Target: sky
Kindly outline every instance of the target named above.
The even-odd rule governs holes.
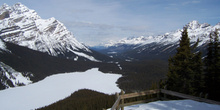
[[[188,23],[196,19],[200,23],[207,23],[213,25],[215,25],[220,22],[220,6],[220,0],[0,0],[0,4],[6,3],[11,6],[18,2],[22,3],[29,8],[35,10],[42,19],[48,19],[54,17],[61,22],[66,26],[68,30],[72,32],[78,41],[90,46],[104,44],[112,40],[115,41],[119,40],[123,38],[144,36],[165,34],[164,33],[181,29]]]

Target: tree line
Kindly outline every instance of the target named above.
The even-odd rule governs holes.
[[[220,93],[220,54],[219,35],[218,30],[212,31],[209,36],[210,40],[207,46],[207,52],[205,58],[202,58],[202,53],[194,50],[198,46],[199,40],[198,38],[197,42],[192,46],[190,46],[190,39],[188,36],[187,28],[185,26],[183,29],[182,36],[179,42],[179,47],[177,48],[177,52],[173,57],[169,58],[168,70],[167,79],[163,82],[164,86],[166,86],[168,90],[171,90],[179,92],[196,96],[198,96],[202,94],[206,94],[210,99],[217,100],[219,101]]]

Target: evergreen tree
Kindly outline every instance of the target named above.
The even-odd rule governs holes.
[[[191,70],[189,65],[190,65],[191,52],[190,45],[190,41],[188,37],[188,35],[187,28],[184,27],[180,41],[179,48],[178,46],[176,55],[169,59],[169,68],[167,84],[167,88],[171,90],[177,91],[179,92],[188,93],[189,86],[189,82],[188,80],[190,76],[188,73],[189,73],[193,70]]]
[[[219,70],[220,72],[220,49],[219,34],[217,28],[214,33],[214,65],[215,63],[214,69],[216,76],[215,74],[216,78],[220,77],[219,76],[220,74]],[[218,80],[220,79],[217,79],[217,81]]]
[[[215,31],[210,33],[210,41],[208,45],[207,52],[208,50],[207,55],[204,61],[205,63],[205,93],[206,91],[209,95],[211,99],[213,99],[220,100],[220,99],[217,99],[217,97],[220,97],[219,92],[220,94],[220,71],[220,53],[219,40],[219,36],[217,28]]]
[[[211,84],[212,82],[212,77],[211,79],[212,75],[211,77],[212,73],[213,63],[214,63],[213,61],[214,57],[213,52],[213,44],[214,46],[213,42],[213,38],[211,32],[209,36],[210,38],[210,40],[208,44],[207,51],[207,55],[204,61],[205,63],[205,83],[206,81],[205,86],[205,92],[209,93],[209,89],[207,88],[212,88]]]
[[[175,62],[174,58],[169,58],[168,63],[169,61],[167,79],[165,86],[166,85],[168,90],[179,91],[181,86],[182,86],[181,81],[178,79],[180,79],[180,75],[176,72],[176,67],[174,63]]]
[[[198,53],[193,53],[193,55],[191,63],[191,69],[193,70],[190,77],[190,92],[192,95],[201,94],[199,93],[203,92],[205,81],[204,82],[203,66],[202,57],[202,53],[200,52],[196,52]],[[198,40],[197,43],[195,44],[198,44]]]
[[[202,80],[202,67],[201,52],[193,53],[193,52],[196,47],[198,43],[198,40],[197,43],[191,49],[190,44],[190,40],[188,36],[187,28],[185,26],[183,29],[182,35],[179,46],[177,49],[177,51],[176,55],[169,59],[169,68],[167,76],[167,82],[166,80],[167,89],[171,90],[188,94],[195,94],[202,90],[201,89],[203,85],[204,82]]]

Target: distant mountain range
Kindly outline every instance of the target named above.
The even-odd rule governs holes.
[[[137,60],[157,59],[161,59],[166,60],[176,52],[176,48],[178,47],[179,41],[181,37],[182,29],[178,29],[178,30],[172,32],[168,32],[162,35],[154,36],[149,36],[145,37],[145,36],[136,37],[128,38],[113,42],[111,42],[107,44],[101,48],[100,47],[92,48],[94,49],[109,56],[116,58],[120,58],[124,60],[130,61]],[[190,39],[191,45],[195,44],[198,38],[200,41],[197,50],[201,50],[205,55],[206,46],[209,40],[209,36],[210,32],[215,30],[216,29],[220,29],[220,23],[216,24],[215,26],[211,26],[210,24],[205,23],[201,24],[197,21],[193,21],[187,24],[186,25],[186,26],[188,30],[188,34]]]

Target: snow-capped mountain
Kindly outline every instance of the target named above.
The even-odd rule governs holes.
[[[28,8],[22,4],[18,3],[12,6],[8,6],[7,4],[3,4],[0,8],[0,34],[1,38],[5,41],[14,43],[23,46],[27,47],[31,49],[47,53],[50,55],[54,56],[58,56],[65,57],[69,59],[79,60],[78,59],[84,60],[99,61],[91,55],[94,53],[90,50],[84,45],[78,42],[75,38],[72,33],[68,31],[66,27],[60,22],[54,18],[53,17],[49,19],[41,19],[41,17],[33,10]]]
[[[149,36],[145,37],[143,36],[130,38],[126,38],[115,42],[112,41],[104,46],[108,48],[100,51],[110,56],[113,56],[118,57],[118,56],[122,57],[126,59],[144,59],[148,58],[150,59],[153,57],[157,58],[160,57],[164,57],[166,60],[171,54],[175,53],[177,47],[180,39],[181,37],[182,29],[178,29],[178,30],[170,32],[168,32],[162,35],[154,36]],[[205,23],[201,24],[197,21],[194,20],[186,25],[188,31],[188,35],[190,39],[191,45],[192,45],[199,39],[200,41],[198,45],[198,49],[204,51],[207,44],[209,40],[209,36],[210,32],[215,30],[216,29],[220,29],[220,23],[216,24],[215,26],[211,26],[210,24]]]
[[[128,45],[136,45],[144,43],[147,41],[149,41],[154,38],[151,36],[147,37],[141,36],[139,37],[137,37],[125,38],[118,41],[111,41],[107,44],[105,45],[106,47],[117,46],[125,44]]]
[[[171,32],[166,33],[163,35],[154,36],[150,36],[144,37],[144,36],[128,38],[125,38],[121,40],[117,41],[116,42],[112,41],[105,45],[106,47],[117,46],[126,44],[127,45],[143,45],[153,43],[157,43],[170,44],[179,41],[181,36],[182,29],[178,29],[178,30]],[[208,34],[209,36],[210,32],[215,30],[216,29],[220,29],[220,23],[214,26],[210,26],[212,25],[206,23],[200,24],[199,23],[199,22],[194,20],[186,25],[186,26],[188,30],[188,34],[191,41],[192,42],[196,42],[198,38],[201,40],[200,45],[201,45],[208,41],[209,39]]]

